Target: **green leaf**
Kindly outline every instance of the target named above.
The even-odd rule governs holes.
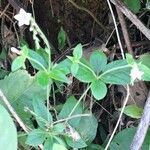
[[[18,132],[18,147],[21,147],[23,150],[29,150],[30,148],[30,146],[26,144],[25,143],[27,138],[27,134],[26,134],[22,131],[23,132]],[[18,148],[18,149],[19,149],[20,148]]]
[[[41,88],[34,78],[34,77],[29,75],[27,71],[23,70],[18,70],[18,71],[11,73],[2,80],[0,80],[0,88],[9,101],[12,106],[15,110],[19,116],[27,125],[31,127],[32,123],[30,118],[32,117],[31,113],[27,112],[26,112],[24,108],[27,107],[31,110],[33,110],[32,101],[34,99],[34,95],[38,95],[38,98],[42,101],[44,101],[46,98],[46,89]]]
[[[141,7],[141,3],[140,0],[124,0],[124,2],[129,8],[129,9],[135,13],[138,13]]]
[[[48,64],[49,57],[48,54],[45,49],[40,47],[39,49],[36,49],[36,52],[44,59],[47,64]]]
[[[7,56],[7,50],[4,48],[2,48],[0,54],[0,60],[5,60]]]
[[[66,33],[62,27],[61,26],[59,33],[58,34],[58,38],[57,36],[58,40],[58,45],[59,49],[65,48],[63,47],[65,46],[67,37],[66,38]]]
[[[14,124],[12,119],[9,114],[6,110],[1,104],[0,106],[0,149],[3,150],[17,150],[17,132]]]
[[[84,150],[104,150],[104,148],[97,144],[91,144]]]
[[[59,123],[55,125],[54,124],[53,131],[54,133],[55,131],[58,135],[59,132],[59,134],[63,132],[65,129],[65,124],[63,123]]]
[[[77,101],[75,98],[75,97],[72,96],[68,98],[65,104],[64,104],[62,109],[61,112],[60,111],[58,118],[59,116],[59,119],[67,118],[68,116],[71,112],[75,105],[76,105]],[[81,117],[77,117],[77,118],[70,119],[68,122],[71,126],[75,128],[79,124]],[[82,114],[82,108],[81,104],[79,104],[72,115],[73,117],[73,115]]]
[[[55,136],[51,136],[45,140],[44,145],[44,150],[53,150],[53,149],[58,147],[53,145],[57,144],[60,145],[64,148],[66,147],[66,142],[65,144],[63,140],[62,139],[62,138]],[[59,149],[58,148],[58,150],[59,150]],[[61,149],[60,148],[60,150],[61,150]]]
[[[77,73],[79,68],[79,64],[77,63],[73,63],[71,66],[71,72],[73,75],[74,77]]]
[[[75,77],[82,82],[89,83],[91,82],[96,78],[94,74],[87,68],[83,66],[79,65],[79,68],[77,74],[76,73]]]
[[[141,62],[141,63],[149,68],[150,68],[150,62],[149,64],[150,58],[150,53],[146,53],[148,54],[141,55],[140,58],[139,62]]]
[[[130,54],[126,54],[126,57],[127,63],[132,65],[132,63],[133,65],[135,61],[134,60],[133,56]]]
[[[81,138],[80,140],[76,141],[69,137],[65,137],[65,139],[68,145],[72,147],[73,148],[82,148],[87,147],[87,145],[83,139]]]
[[[68,58],[66,59],[65,59],[58,64],[57,65],[55,68],[55,69],[59,70],[65,74],[66,75],[70,73],[70,70],[72,63]]]
[[[8,71],[4,69],[0,68],[0,80],[4,78],[5,76],[9,74],[9,71]]]
[[[49,73],[49,77],[55,80],[60,81],[66,83],[70,83],[69,79],[67,78],[64,72],[56,68],[55,68]]]
[[[83,45],[79,44],[74,48],[73,55],[75,58],[76,59],[78,60],[79,59],[82,57],[82,52],[83,54],[82,50],[82,46]]]
[[[101,51],[95,51],[91,54],[90,59],[90,63],[93,70],[94,70],[97,75],[100,73],[107,63],[107,58],[105,54]]]
[[[25,68],[25,63],[24,65],[25,61],[25,58],[22,56],[18,56],[17,58],[13,60],[11,67],[11,70],[14,71],[15,71],[21,68]]]
[[[53,149],[51,150],[68,150],[62,145],[54,143],[53,145]]]
[[[142,64],[138,64],[139,70],[143,72],[144,74],[142,76],[142,80],[145,81],[150,81],[150,68],[149,68],[146,66]]]
[[[96,80],[92,82],[91,87],[92,95],[98,100],[102,99],[106,96],[107,92],[107,88],[105,83],[104,83],[100,80]]]
[[[48,73],[44,71],[39,71],[36,75],[37,80],[39,84],[43,87],[46,87],[47,85],[52,83],[52,80],[50,78]]]
[[[37,146],[43,143],[46,137],[46,134],[43,130],[39,129],[35,129],[29,133],[27,139],[26,144],[30,145],[31,146]]]
[[[21,57],[22,55],[25,59],[27,57],[29,50],[29,48],[25,45],[21,47]]]
[[[134,134],[135,136],[136,128],[127,128],[123,130],[116,135],[113,140],[111,144],[110,145],[110,150],[129,150],[130,148],[131,143],[133,140]],[[150,129],[149,129],[146,136],[143,144],[141,150],[148,150],[149,148],[150,142],[149,138],[150,140]],[[126,137],[128,138],[125,138]]]
[[[86,143],[87,144],[91,143],[94,139],[97,133],[98,122],[97,121],[95,117],[91,114],[91,116],[88,116],[82,117],[78,126],[79,127],[76,127],[77,130],[82,138]],[[84,113],[89,113],[89,114],[91,113],[87,111]]]
[[[39,99],[37,95],[35,95],[33,101],[33,105],[34,111],[37,116],[36,115],[36,120],[38,123],[38,124],[41,128],[45,128],[47,126],[45,125],[50,125],[50,124],[53,120],[51,115],[49,111],[47,110],[46,106],[45,106],[43,101],[40,100],[42,99]]]
[[[53,150],[53,139],[51,138],[47,138],[44,143],[44,150]]]
[[[119,60],[112,62],[106,65],[107,66],[103,69],[103,73],[100,75],[100,79],[104,82],[106,83],[113,84],[124,85],[129,84],[131,83],[131,79],[130,74],[132,68],[131,66],[127,64],[126,60]]]
[[[124,110],[124,114],[125,114],[130,117],[138,119],[141,118],[143,111],[143,109],[138,107],[139,106],[133,105],[129,105],[127,106],[126,106]]]
[[[29,60],[33,67],[38,70],[44,70],[43,67],[46,69],[48,68],[48,65],[44,58],[39,54],[36,52],[32,50],[29,50],[28,57]]]

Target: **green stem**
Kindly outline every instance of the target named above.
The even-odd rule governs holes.
[[[36,30],[40,36],[43,40],[46,45],[48,50],[46,50],[47,53],[49,58],[48,63],[48,71],[50,71],[51,61],[51,49],[53,46],[49,44],[49,42],[46,37],[37,24],[34,18],[32,18],[31,22],[31,27],[33,23],[33,25],[36,29]]]
[[[69,118],[67,119],[66,119],[65,123],[67,123],[69,119],[71,117],[77,107],[80,103],[83,98],[87,93],[91,86],[88,86],[88,87],[81,96],[80,98],[70,113],[67,118]]]

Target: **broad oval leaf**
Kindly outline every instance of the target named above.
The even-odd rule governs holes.
[[[119,60],[112,62],[106,65],[107,66],[103,69],[103,73],[100,76],[100,78],[103,82],[111,84],[115,84],[124,85],[129,84],[131,83],[131,79],[130,74],[132,68],[131,66],[127,64],[126,60]]]
[[[27,144],[31,146],[37,146],[43,143],[46,137],[46,135],[45,131],[44,131],[40,129],[35,129],[29,133],[27,138],[26,143]]]
[[[107,58],[105,54],[101,51],[95,51],[91,54],[90,59],[90,63],[93,70],[94,70],[97,75],[100,73],[107,63]]]
[[[37,116],[36,115],[36,120],[38,123],[38,124],[41,128],[45,128],[46,126],[47,125],[51,125],[49,124],[53,121],[52,116],[48,110],[47,109],[45,105],[44,106],[44,102],[39,99],[38,96],[35,96],[33,100],[33,105],[34,111]]]
[[[142,76],[142,80],[145,81],[150,81],[150,68],[148,68],[148,67],[144,65],[139,63],[138,66],[140,71],[144,73]]]
[[[67,57],[66,59],[62,61],[58,64],[56,64],[58,65],[54,68],[60,70],[61,71],[66,75],[70,73],[70,70],[72,63]]]
[[[110,150],[129,150],[130,148],[131,143],[133,140],[133,138],[136,132],[136,128],[127,128],[123,130],[116,135],[112,141],[110,145]],[[142,146],[141,150],[148,150],[149,148],[150,142],[149,138],[150,140],[150,129],[149,129],[146,136]]]
[[[77,73],[79,68],[79,64],[77,63],[73,63],[71,66],[71,72],[73,75],[74,77]]]
[[[124,110],[124,114],[125,114],[130,117],[138,119],[141,118],[143,111],[143,109],[135,105],[129,105],[127,106],[126,106]]]
[[[53,149],[51,150],[68,150],[62,145],[54,143],[53,145]]]
[[[65,128],[65,124],[63,123],[59,123],[55,125],[54,124],[53,131],[56,132],[58,135],[58,133],[62,133],[63,132]]]
[[[91,144],[85,149],[83,150],[103,150],[105,149],[101,146],[97,144]]]
[[[59,32],[58,35],[57,40],[58,38],[58,45],[59,49],[65,48],[63,47],[65,46],[67,37],[66,38],[66,33],[62,27],[61,27]]]
[[[15,71],[21,68],[25,68],[25,63],[24,65],[25,61],[25,58],[22,56],[18,56],[17,58],[13,60],[11,67],[11,70],[14,71]]]
[[[80,140],[76,141],[69,137],[65,137],[65,139],[68,145],[72,147],[73,148],[80,148],[78,149],[82,148],[87,147],[87,145],[83,139],[81,138]]]
[[[86,144],[90,145],[88,144],[91,143],[94,139],[97,133],[97,129],[98,125],[97,119],[93,116],[95,115],[90,114],[92,115],[88,116],[82,117],[78,126],[79,127],[76,127],[77,130],[82,138],[86,143]],[[89,114],[91,113],[87,111],[83,112],[87,114],[88,112]]]
[[[60,112],[58,117],[61,119],[65,118],[69,117],[68,116],[71,112],[75,105],[76,105],[77,101],[75,98],[75,97],[72,96],[68,98],[65,104],[64,104],[62,109],[61,112]],[[76,127],[77,127],[80,121],[81,117],[76,117],[78,118],[74,118],[68,121],[68,122],[71,126],[75,128]],[[77,115],[82,114],[83,109],[81,105],[82,104],[79,104],[72,115],[73,117],[73,115]]]
[[[75,77],[82,82],[89,83],[93,81],[96,77],[95,76],[90,70],[83,66],[79,65],[79,68],[77,74],[76,73]]]
[[[33,76],[30,76],[27,71],[23,70],[18,70],[18,71],[11,73],[2,80],[0,80],[0,88],[2,91],[7,97],[7,98],[19,116],[27,125],[31,127],[32,123],[30,118],[32,117],[31,113],[30,113],[27,111],[25,111],[25,107],[27,107],[31,110],[33,110],[33,108],[32,101],[35,95],[38,95],[38,98],[42,101],[44,101],[46,98],[46,89],[44,89],[38,84]]]
[[[82,56],[82,52],[83,54],[82,50],[82,46],[83,45],[79,44],[74,48],[73,53],[73,57],[74,55],[75,59],[80,59]]]
[[[29,50],[28,57],[29,60],[33,67],[38,70],[44,70],[44,68],[47,69],[48,68],[48,64],[47,63],[41,55],[36,52],[32,50]]]
[[[67,78],[64,72],[59,69],[55,68],[49,73],[49,77],[55,80],[60,81],[66,83],[70,83],[69,79]]]
[[[12,119],[6,109],[1,105],[0,106],[0,149],[3,150],[17,150],[17,133],[16,128],[14,124]]]
[[[146,53],[148,54],[141,55],[139,61],[140,62],[144,65],[148,67],[149,69],[150,67],[150,62],[149,64],[150,58],[150,53]]]
[[[47,138],[44,143],[44,150],[53,150],[53,146],[54,142],[52,138],[50,137],[51,138]]]
[[[92,94],[95,98],[95,99],[99,100],[104,98],[106,96],[107,92],[107,88],[105,83],[104,83],[100,80],[94,80],[91,84],[91,88]]]
[[[47,85],[52,83],[52,81],[49,76],[49,74],[45,71],[39,71],[36,75],[37,80],[38,82],[42,87],[46,87]]]
[[[133,65],[135,61],[132,55],[130,54],[126,54],[126,59],[127,63],[132,65],[132,63]]]

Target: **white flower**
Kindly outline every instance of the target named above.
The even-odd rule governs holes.
[[[18,26],[27,25],[31,24],[30,23],[30,21],[32,17],[31,18],[31,13],[27,13],[24,9],[21,8],[19,12],[20,13],[14,16],[14,17],[18,22]]]
[[[137,79],[141,80],[142,78],[142,76],[144,73],[140,71],[137,64],[135,62],[132,67],[131,74],[130,72],[131,80],[131,84],[133,84],[136,79]]]

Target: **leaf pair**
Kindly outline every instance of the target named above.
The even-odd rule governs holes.
[[[105,54],[101,51],[95,51],[91,54],[90,58],[90,62],[89,63],[84,59],[83,58],[79,60],[78,61],[77,63],[73,63],[71,67],[71,71],[75,77],[81,81],[81,82],[90,83],[91,83],[91,90],[94,97],[98,100],[104,98],[107,92],[107,89],[106,84],[129,84],[131,81],[130,73],[131,67],[127,62],[126,60],[118,60],[107,64],[107,58]],[[80,54],[80,56],[79,59],[81,56]]]
[[[38,70],[47,70],[48,66],[47,62],[48,60],[46,59],[48,59],[46,55],[47,55],[45,51],[43,49],[43,52],[40,48],[38,51],[39,52],[36,52],[32,50],[31,50],[25,45],[21,47],[22,50],[20,51],[21,55],[16,58],[13,62],[11,68],[12,71],[15,71],[21,68],[24,68],[25,70],[25,61],[28,57],[28,59],[34,68]]]

